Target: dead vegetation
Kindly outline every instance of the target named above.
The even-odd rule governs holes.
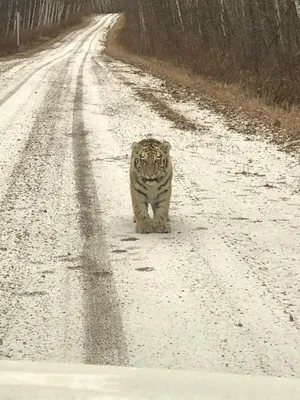
[[[293,104],[288,107],[271,101],[267,94],[258,94],[241,82],[233,82],[229,83],[196,73],[182,62],[177,62],[173,59],[168,60],[144,54],[139,54],[126,46],[123,41],[126,30],[126,18],[122,15],[108,34],[105,51],[107,55],[145,70],[165,80],[167,89],[174,96],[194,98],[205,105],[209,105],[226,116],[229,122],[233,127],[243,119],[247,121],[245,128],[246,133],[254,133],[260,130],[267,130],[278,144],[284,144],[286,149],[294,150],[300,147],[300,104]]]
[[[156,112],[173,123],[176,128],[184,130],[198,130],[197,125],[187,119],[182,115],[171,109],[166,102],[154,95],[152,91],[143,89],[143,90],[140,89],[135,91],[142,100],[147,101]]]
[[[276,103],[288,108],[300,102],[300,15],[297,11],[298,0],[151,0],[132,0],[124,3],[126,20],[119,40],[124,46],[137,54],[155,57],[186,67],[193,73],[227,83],[238,83],[250,90],[256,95],[263,96],[272,103]]]

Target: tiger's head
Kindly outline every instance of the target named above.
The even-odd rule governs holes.
[[[132,154],[133,164],[136,171],[141,177],[143,180],[149,184],[153,184],[161,179],[167,172],[170,159],[169,152],[171,148],[171,144],[167,141],[160,141],[153,139],[145,139],[139,142],[134,142],[131,147],[132,147]]]

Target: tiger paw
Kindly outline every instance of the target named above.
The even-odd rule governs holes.
[[[159,233],[169,233],[171,232],[171,228],[169,223],[167,222],[161,221],[163,222],[154,222],[153,224],[153,228],[154,232]]]
[[[136,232],[142,234],[152,233],[153,231],[153,227],[150,220],[148,222],[148,220],[145,222],[141,222],[136,224]]]

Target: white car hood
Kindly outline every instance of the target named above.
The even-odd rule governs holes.
[[[197,371],[162,370],[74,364],[67,364],[6,361],[0,361],[0,400],[122,400],[190,400],[194,399],[209,400],[300,400],[300,379],[293,379],[212,373]]]

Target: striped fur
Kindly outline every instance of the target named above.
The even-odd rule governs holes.
[[[136,232],[141,233],[148,233],[155,232],[166,233],[170,232],[169,217],[169,210],[172,187],[172,176],[173,170],[169,151],[171,147],[170,143],[166,141],[161,142],[154,139],[150,138],[132,143],[132,150],[130,170],[130,184],[132,203],[134,215],[134,222],[136,222]],[[152,221],[148,213],[148,207],[150,203],[154,217]]]

